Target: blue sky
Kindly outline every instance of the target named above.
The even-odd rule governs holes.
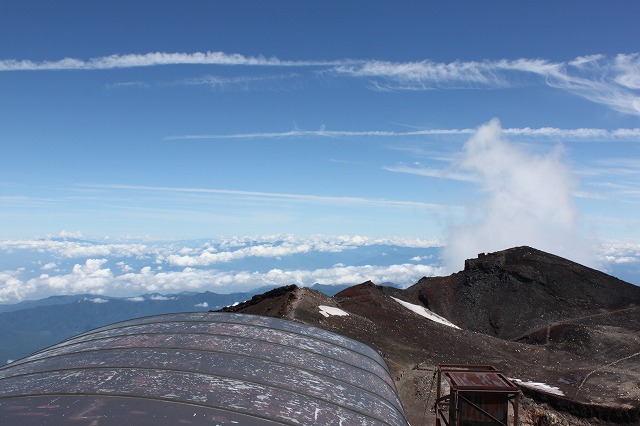
[[[638,51],[640,4],[635,1],[588,1],[555,2],[467,1],[404,2],[366,1],[227,1],[155,2],[13,1],[0,5],[0,141],[3,161],[0,171],[0,239],[8,241],[71,233],[95,240],[143,238],[188,239],[246,235],[342,235],[433,240],[448,246],[452,265],[478,252],[528,244],[584,262],[603,253],[603,244],[640,248],[640,55]]]

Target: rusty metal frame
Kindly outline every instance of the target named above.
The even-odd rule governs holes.
[[[521,392],[520,388],[505,376],[501,371],[490,365],[473,365],[451,364],[443,364],[437,366],[437,386],[436,401],[434,405],[436,417],[436,426],[462,426],[460,420],[457,416],[457,411],[462,400],[474,409],[490,419],[496,423],[496,425],[508,426],[508,419],[506,424],[499,420],[471,401],[463,396],[460,392],[469,392],[503,394],[507,394],[507,401],[512,403],[514,417],[513,426],[518,426],[518,408]],[[456,383],[449,373],[454,373],[457,372],[484,373],[495,373],[504,384],[504,386],[463,386]],[[448,395],[441,396],[442,390],[442,381],[443,377],[449,383],[450,391]],[[449,418],[444,414],[449,412]],[[455,411],[451,413],[452,406]]]

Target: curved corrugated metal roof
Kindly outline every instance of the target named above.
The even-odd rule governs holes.
[[[110,425],[141,424],[244,424],[407,425],[395,388],[386,365],[377,352],[360,342],[311,326],[274,318],[232,313],[182,313],[148,317],[126,321],[97,329],[72,338],[8,365],[0,369],[0,424],[31,425],[68,423]]]

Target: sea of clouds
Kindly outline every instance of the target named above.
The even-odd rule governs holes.
[[[4,264],[0,270],[0,302],[8,303],[60,294],[77,294],[84,293],[115,296],[132,296],[148,293],[174,293],[184,291],[212,291],[220,293],[243,291],[263,286],[330,284],[356,284],[369,280],[380,283],[388,282],[409,286],[424,276],[440,275],[444,272],[435,253],[442,244],[437,241],[393,238],[375,239],[358,236],[320,236],[304,237],[285,235],[286,236],[238,237],[225,239],[170,242],[129,242],[89,241],[76,238],[52,237],[41,239],[0,241],[0,250]]]
[[[89,294],[110,296],[133,297],[149,293],[171,294],[186,291],[210,291],[221,293],[245,291],[264,286],[330,284],[357,284],[370,280],[378,284],[391,283],[401,286],[410,286],[423,277],[449,274],[445,264],[450,248],[438,241],[400,238],[376,239],[357,236],[317,236],[305,237],[285,235],[281,236],[249,237],[172,242],[134,241],[127,242],[95,241],[63,237],[50,237],[41,239],[0,241],[0,303],[10,303],[65,294]],[[619,271],[622,275],[640,267],[640,244],[608,242],[600,247],[598,260],[611,272]],[[639,276],[631,274],[626,279],[633,282]],[[463,269],[463,261],[456,270]]]

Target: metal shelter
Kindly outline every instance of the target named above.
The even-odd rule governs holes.
[[[210,425],[234,424],[251,425],[302,424],[335,425],[408,425],[388,368],[380,355],[370,347],[352,339],[308,325],[274,318],[232,313],[178,313],[134,319],[89,331],[0,368],[0,424],[27,426],[49,424],[98,425],[171,425],[175,424]]]
[[[509,402],[513,408],[513,426],[518,426],[518,405],[520,393],[520,388],[506,377],[503,373],[492,366],[466,365],[438,365],[437,370],[437,397],[435,406],[436,416],[436,426],[505,426],[509,426]],[[449,394],[443,395],[446,391],[442,385],[444,381],[449,390]]]

